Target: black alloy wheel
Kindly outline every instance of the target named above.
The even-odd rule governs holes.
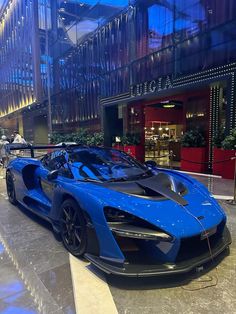
[[[72,199],[67,199],[62,203],[61,208],[61,216],[60,220],[61,228],[60,227],[62,240],[64,245],[70,253],[76,256],[81,256],[85,253],[87,245],[86,224],[83,214],[78,204]]]
[[[10,171],[7,171],[6,176],[6,182],[7,192],[8,198],[11,204],[16,205],[17,203],[17,201],[15,193],[15,189],[14,180],[12,175]]]

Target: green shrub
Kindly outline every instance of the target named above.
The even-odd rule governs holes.
[[[65,135],[63,134],[57,133],[53,133],[51,137],[51,144],[56,144],[61,142],[65,142]]]
[[[181,139],[181,143],[182,147],[204,147],[206,144],[203,134],[197,129],[193,129],[195,130],[192,130],[185,132]]]
[[[88,134],[87,137],[87,145],[92,146],[100,146],[104,144],[104,133],[102,132],[96,132],[92,134]]]
[[[88,141],[89,141],[88,139],[89,135],[88,131],[85,129],[79,129],[76,133],[72,133],[71,136],[72,141],[76,142],[77,144],[84,145],[88,145]]]
[[[222,147],[222,144],[225,138],[225,131],[224,127],[220,127],[218,131],[216,133],[213,138],[213,143],[215,147],[220,148]]]
[[[51,142],[52,144],[56,144],[62,142],[74,142],[80,145],[84,145],[97,146],[103,145],[104,140],[104,136],[103,132],[100,132],[90,133],[85,129],[79,129],[77,132],[68,134],[53,133],[52,137],[51,138]]]
[[[222,148],[227,150],[236,149],[236,129],[233,129],[230,135],[226,136],[222,143]]]
[[[124,145],[139,145],[141,141],[141,137],[140,134],[136,133],[132,134],[127,134],[121,137],[121,144]]]

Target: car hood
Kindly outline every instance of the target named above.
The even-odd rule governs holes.
[[[124,210],[125,211],[149,222],[176,237],[188,237],[198,234],[219,224],[221,221],[226,219],[225,215],[221,208],[211,195],[206,190],[202,190],[198,186],[191,183],[187,180],[181,180],[187,190],[187,194],[180,196],[184,201],[183,203],[179,202],[179,197],[177,200],[166,196],[163,198],[158,198],[154,199],[150,198],[146,198],[131,194],[127,194],[124,189],[123,191],[119,191],[111,186],[105,185],[96,185],[93,189],[93,196],[96,196],[103,200],[104,206],[108,206]]]

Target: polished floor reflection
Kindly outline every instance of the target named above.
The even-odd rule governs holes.
[[[26,285],[22,276],[18,272],[3,243],[0,240],[0,313],[12,313],[19,314],[17,313],[27,314],[31,314],[40,313],[34,299],[31,295]]]
[[[171,278],[129,279],[112,276],[106,276],[84,261],[73,259],[73,267],[71,267],[71,258],[60,242],[55,237],[49,225],[25,210],[11,205],[7,199],[4,180],[0,178],[0,314],[32,314],[36,313],[51,314],[76,314],[76,308],[79,314],[99,313],[106,314],[119,313],[123,314],[154,313],[166,314],[170,313],[203,314],[209,313],[220,314],[236,314],[236,207],[221,201],[228,217],[228,225],[230,229],[233,241],[230,252],[226,252],[216,260],[214,266],[218,265],[217,269],[210,264],[200,273],[193,272],[184,276]],[[233,181],[201,176],[195,177],[203,183],[216,195],[233,196]]]
[[[10,313],[14,314],[21,313],[43,313],[47,314],[56,313],[63,313],[74,314],[75,310],[70,268],[68,252],[64,248],[60,242],[56,240],[49,224],[46,223],[23,209],[11,205],[7,200],[4,181],[1,179],[0,188],[0,290],[0,313]],[[21,305],[26,306],[23,310]]]

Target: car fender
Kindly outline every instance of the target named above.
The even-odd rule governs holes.
[[[79,205],[82,210],[88,214],[91,220],[93,226],[91,227],[95,228],[96,233],[99,244],[100,252],[100,257],[101,257],[119,260],[120,262],[124,262],[124,257],[107,224],[104,214],[103,209],[107,204],[103,201],[96,195],[92,193],[90,189],[86,188],[87,183],[83,183],[77,186],[73,184],[66,184],[64,183],[56,188],[54,195],[52,206],[51,215],[51,220],[57,220],[59,215],[58,216],[58,211],[64,199],[69,197],[74,199]]]

